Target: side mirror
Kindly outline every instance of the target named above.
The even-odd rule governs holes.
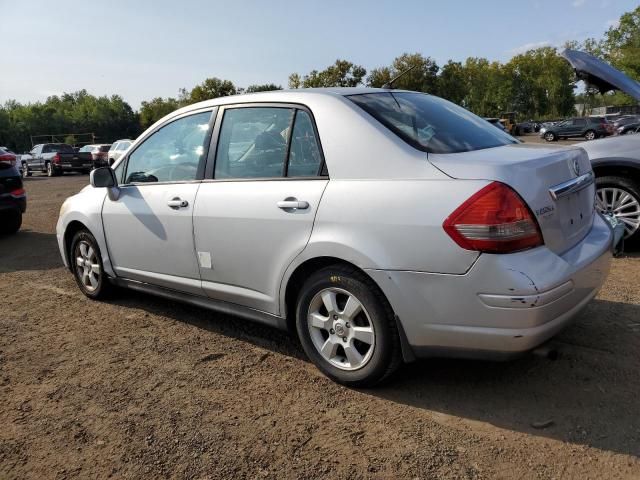
[[[90,174],[90,184],[95,188],[106,188],[113,187],[117,186],[117,181],[115,176],[115,172],[109,167],[103,167],[92,170]]]
[[[108,195],[110,200],[114,201],[118,200],[120,193],[115,173],[110,167],[101,167],[91,171],[90,176],[90,183],[93,188],[108,188]]]

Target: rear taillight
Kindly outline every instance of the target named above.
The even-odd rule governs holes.
[[[10,195],[15,198],[20,198],[25,196],[26,194],[26,192],[24,188],[18,188],[9,192]]]
[[[16,157],[13,155],[0,155],[0,162],[7,163],[8,163],[13,166],[17,165],[16,164]]]
[[[443,223],[443,228],[458,245],[465,249],[491,253],[510,253],[543,245],[543,239],[537,222],[527,205],[517,193],[505,184],[498,182],[493,182],[474,194],[452,213]]]
[[[53,163],[58,164],[61,162],[60,154],[58,153],[56,153],[54,157],[52,159]]]

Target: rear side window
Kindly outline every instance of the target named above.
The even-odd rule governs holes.
[[[215,178],[219,179],[232,178],[270,178],[282,176],[287,155],[287,146],[294,112],[293,108],[263,107],[232,108],[225,111],[220,131],[215,162]]]
[[[104,146],[100,146],[99,149],[100,152],[108,152],[110,148],[110,145],[102,145]]]
[[[298,110],[295,117],[295,121],[291,138],[291,143],[287,173],[287,177],[309,177],[318,175],[322,158],[310,115],[306,111]]]
[[[516,139],[463,108],[443,99],[425,94],[409,92],[395,92],[352,95],[347,97],[405,141],[416,148],[431,153],[453,153],[471,151],[517,143]]]

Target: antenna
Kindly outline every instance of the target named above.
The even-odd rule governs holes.
[[[393,84],[399,79],[412,70],[418,66],[414,65],[401,72],[388,82],[384,84],[381,88],[386,89],[393,89]]]

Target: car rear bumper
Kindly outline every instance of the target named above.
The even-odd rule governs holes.
[[[592,229],[584,239],[563,255],[557,255],[545,247],[504,255],[482,254],[467,273],[460,275],[399,271],[366,270],[383,290],[400,321],[408,343],[416,356],[508,357],[531,350],[554,336],[574,318],[598,292],[605,280],[610,266],[612,237],[611,229],[600,216],[596,215]]]
[[[53,164],[54,170],[59,172],[76,171],[87,171],[93,169],[93,163],[91,160],[90,162],[80,163],[67,163]]]
[[[11,197],[7,195],[8,196],[0,196],[0,213],[6,212],[12,210],[17,211],[21,213],[25,213],[27,204],[26,195],[22,197],[16,198]]]

